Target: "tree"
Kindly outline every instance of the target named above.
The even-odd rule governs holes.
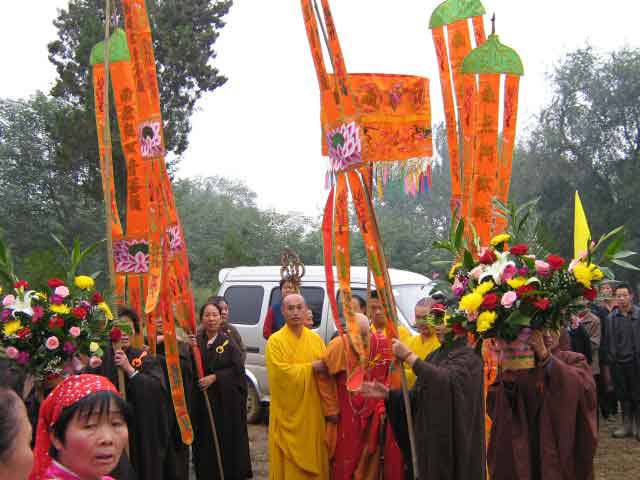
[[[542,219],[547,223],[548,229],[556,234],[561,253],[567,256],[572,255],[573,196],[575,190],[579,190],[589,218],[592,234],[598,236],[619,225],[627,225],[629,248],[637,251],[640,239],[639,199],[637,193],[637,183],[640,172],[640,50],[627,48],[605,55],[589,47],[569,53],[559,61],[550,76],[554,95],[549,105],[542,109],[537,124],[525,140],[521,141],[515,156],[511,198],[518,202],[541,196],[539,207]],[[638,277],[627,271],[617,271],[619,277],[638,281]]]
[[[176,167],[180,155],[187,149],[192,115],[198,101],[204,93],[213,91],[225,83],[227,79],[211,64],[216,55],[213,47],[224,24],[222,19],[228,12],[232,4],[231,0],[204,1],[200,0],[146,0],[153,32],[167,152],[173,153],[171,166]],[[104,38],[104,0],[70,0],[68,8],[60,10],[54,23],[59,37],[48,45],[49,59],[55,65],[58,76],[51,93],[54,97],[65,101],[68,109],[67,117],[52,125],[50,133],[61,140],[57,154],[68,164],[88,173],[87,181],[95,198],[100,198],[101,190],[98,169],[98,155],[94,105],[94,96],[89,58],[92,47]],[[125,196],[126,172],[115,120],[112,128],[114,165],[120,198]]]
[[[60,252],[50,247],[54,244],[50,233],[56,234],[67,245],[77,236],[90,243],[104,237],[103,211],[100,204],[85,190],[86,171],[71,167],[58,157],[59,141],[50,134],[51,126],[65,116],[68,111],[65,103],[39,93],[27,101],[0,100],[0,205],[2,210],[1,231],[6,241],[13,247],[15,259],[21,271],[37,278],[59,272],[61,267],[54,260]],[[100,261],[105,261],[103,256],[91,265],[95,270]]]

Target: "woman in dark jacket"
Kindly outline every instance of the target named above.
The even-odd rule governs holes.
[[[193,423],[195,436],[193,446],[195,470],[198,480],[208,480],[220,478],[212,432],[205,399],[205,394],[212,407],[221,453],[224,475],[227,480],[236,480],[252,478],[252,473],[246,419],[246,382],[241,353],[234,343],[222,331],[222,320],[219,307],[214,303],[208,302],[200,309],[200,322],[203,327],[197,337],[191,337],[191,341],[196,343],[200,350],[205,376],[199,380],[197,388],[206,393],[194,392],[193,399]]]

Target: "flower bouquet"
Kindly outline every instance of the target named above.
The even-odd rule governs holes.
[[[48,281],[48,288],[44,291],[30,290],[28,281],[20,280],[13,285],[15,291],[4,296],[0,313],[0,343],[5,351],[5,355],[19,365],[40,384],[53,381],[68,374],[81,370],[87,361],[93,366],[100,366],[104,346],[109,334],[109,325],[113,318],[111,311],[100,292],[96,291],[93,277],[75,276],[72,286],[60,279],[53,278]]]
[[[476,238],[474,249],[468,248],[465,238],[464,221],[460,220],[454,226],[448,242],[437,242],[436,247],[447,249],[455,255],[449,273],[451,297],[447,311],[447,322],[454,330],[472,332],[480,341],[495,337],[516,368],[532,367],[533,355],[527,344],[531,329],[547,329],[558,330],[573,309],[584,308],[585,303],[595,300],[597,295],[596,285],[607,276],[612,278],[612,272],[594,261],[594,256],[608,240],[612,240],[600,260],[620,263],[615,260],[634,253],[620,251],[622,227],[604,235],[597,244],[590,242],[589,248],[578,258],[568,261],[557,255],[536,256],[528,244],[513,241],[520,231],[500,234],[494,237],[486,247],[480,247]]]

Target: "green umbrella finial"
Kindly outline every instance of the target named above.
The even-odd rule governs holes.
[[[109,44],[110,56],[110,63],[121,61],[130,61],[130,56],[126,34],[122,28],[116,28],[111,35]],[[104,42],[100,42],[93,47],[90,57],[90,64],[93,65],[104,63]]]
[[[520,76],[524,75],[524,68],[520,57],[515,50],[501,43],[498,36],[493,32],[482,45],[470,52],[464,60],[462,66],[462,73],[471,74],[511,74]]]
[[[437,7],[433,12],[430,21],[429,28],[433,29],[456,22],[457,21],[472,17],[484,15],[486,11],[480,0],[446,0]]]

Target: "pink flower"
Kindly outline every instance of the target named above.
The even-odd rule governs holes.
[[[11,316],[11,310],[5,309],[0,313],[0,320],[3,322],[7,322]]]
[[[579,258],[577,259],[573,259],[570,263],[568,268],[568,272],[573,272],[575,268],[581,261]]]
[[[550,265],[546,262],[541,260],[537,260],[536,259],[535,264],[536,273],[541,276],[548,276],[550,273]]]
[[[518,269],[518,273],[520,276],[524,276],[524,277],[528,276],[529,271],[528,268],[523,267],[523,268]]]
[[[89,361],[89,366],[92,368],[98,368],[102,365],[102,361],[100,357],[96,356],[92,356]]]
[[[19,352],[17,359],[16,358],[17,363],[22,364],[20,365],[25,365],[29,362],[30,358],[30,356],[28,352]]]
[[[478,265],[469,272],[469,277],[475,280],[478,280],[482,274],[484,270],[483,266],[482,265]]]
[[[63,286],[59,286],[55,289],[54,294],[59,296],[64,299],[65,298],[69,296],[70,292],[67,286],[61,285]]]
[[[10,294],[11,295],[7,295],[3,298],[2,305],[6,307],[14,304],[15,302],[15,296]]]
[[[50,350],[54,350],[58,348],[60,346],[60,342],[56,336],[50,336],[52,337],[48,337],[45,343],[46,347]]]
[[[67,354],[69,355],[73,354],[76,350],[76,347],[74,343],[72,342],[65,342],[63,347],[63,351]]]
[[[63,298],[60,296],[56,294],[55,294],[51,296],[49,300],[52,305],[59,305],[63,303]]]
[[[516,292],[512,291],[508,291],[502,296],[501,301],[502,306],[506,308],[511,308],[516,300],[517,300],[517,296]]]
[[[515,277],[518,272],[515,266],[511,264],[508,264],[504,269],[502,273],[501,278],[502,282],[504,283],[511,279]]]
[[[32,322],[35,323],[39,321],[44,315],[44,310],[42,306],[38,305],[37,305],[33,307],[33,309]]]
[[[452,286],[452,290],[453,294],[457,297],[461,297],[464,293],[465,289],[465,286],[463,282],[462,282],[457,278],[456,278],[453,285]]]
[[[5,352],[8,358],[10,359],[14,359],[14,360],[18,357],[20,352],[15,347],[11,346],[10,346],[6,348]]]
[[[80,336],[81,332],[81,330],[79,327],[75,326],[74,326],[69,329],[69,333],[72,337],[76,338]]]

